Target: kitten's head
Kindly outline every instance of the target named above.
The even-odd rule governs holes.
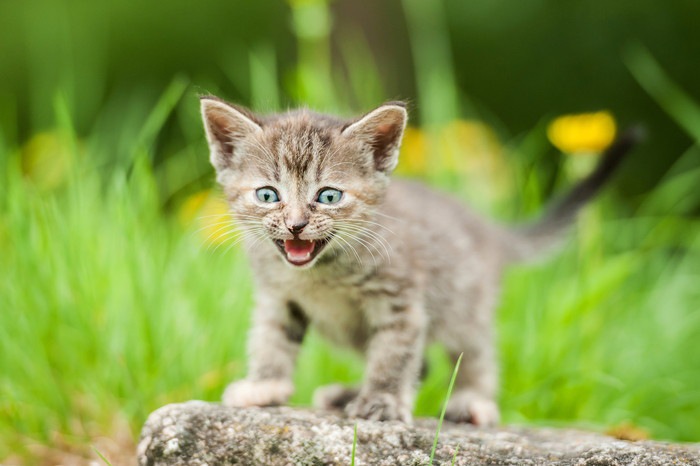
[[[214,97],[202,97],[201,102],[203,119],[210,150],[210,159],[217,172],[217,179],[224,189],[232,212],[239,227],[247,234],[260,237],[274,245],[284,259],[294,267],[310,267],[323,254],[344,249],[343,243],[361,235],[374,211],[385,195],[389,175],[397,164],[399,148],[408,113],[402,103],[388,103],[351,122],[303,110],[268,116],[258,116],[247,110],[224,102]]]

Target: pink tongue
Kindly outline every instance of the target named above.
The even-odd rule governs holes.
[[[293,262],[297,262],[307,260],[309,259],[314,249],[315,245],[315,241],[292,239],[294,240],[285,240],[284,245],[285,251],[289,260]]]

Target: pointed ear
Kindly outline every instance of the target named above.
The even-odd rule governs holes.
[[[210,150],[210,160],[217,172],[232,167],[236,145],[245,137],[263,130],[251,112],[243,108],[239,108],[213,97],[206,96],[200,98],[203,121]]]
[[[383,105],[370,112],[360,119],[346,127],[342,132],[344,136],[357,138],[371,147],[376,169],[388,174],[395,168],[398,162],[399,149],[403,133],[407,120],[407,112],[403,103],[399,102],[392,102]]]

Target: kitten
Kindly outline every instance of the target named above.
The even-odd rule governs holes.
[[[310,324],[330,341],[356,349],[366,357],[366,375],[359,388],[335,385],[319,389],[314,397],[317,406],[343,408],[349,416],[369,419],[410,421],[425,346],[433,341],[443,344],[454,362],[464,352],[454,391],[446,412],[447,419],[481,425],[495,425],[500,418],[496,402],[497,376],[492,323],[502,272],[507,264],[527,258],[550,246],[572,221],[578,209],[596,193],[635,141],[635,134],[626,134],[607,151],[596,170],[549,210],[537,224],[517,230],[507,229],[478,217],[455,200],[414,182],[388,180],[398,161],[399,147],[408,116],[403,103],[386,103],[358,119],[350,121],[305,110],[262,116],[207,95],[200,100],[211,160],[233,216],[247,243],[255,284],[255,309],[248,343],[249,369],[247,377],[228,386],[223,396],[223,404],[236,407],[284,404],[293,392],[292,375],[298,349]]]

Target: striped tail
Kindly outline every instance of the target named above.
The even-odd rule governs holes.
[[[533,223],[511,230],[509,237],[511,254],[510,258],[514,261],[528,260],[554,248],[560,241],[573,223],[578,213],[590,200],[594,198],[605,184],[611,177],[634,146],[644,139],[644,130],[640,127],[632,127],[623,132],[616,140],[604,153],[599,163],[591,173],[577,184],[564,196],[550,205],[539,219]]]

